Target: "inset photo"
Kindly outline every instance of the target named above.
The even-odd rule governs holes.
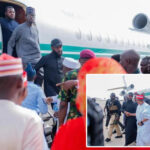
[[[86,93],[87,101],[86,134],[86,143],[87,147],[121,147],[128,146],[126,147],[145,146],[150,146],[150,75],[128,74],[88,74],[86,77]]]

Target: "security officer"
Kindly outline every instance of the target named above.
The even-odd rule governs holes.
[[[121,113],[121,105],[118,99],[116,99],[115,93],[111,93],[110,98],[111,99],[107,101],[107,107],[109,111],[110,117],[110,123],[108,133],[108,138],[105,139],[106,142],[112,141],[111,140],[112,133],[114,128],[116,129],[117,135],[115,138],[122,138],[122,135],[119,127],[118,124]]]

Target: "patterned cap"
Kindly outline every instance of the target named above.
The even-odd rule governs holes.
[[[27,7],[26,10],[26,14],[30,14],[35,15],[35,9],[32,7]]]
[[[144,100],[144,95],[136,95],[136,99],[139,100]]]
[[[5,54],[0,55],[0,77],[8,76],[17,75],[21,75],[23,73],[23,69],[22,62],[21,58],[15,58],[11,56],[4,53]]]

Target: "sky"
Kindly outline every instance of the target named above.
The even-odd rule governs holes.
[[[86,76],[86,95],[91,97],[95,97],[104,99],[104,98],[108,99],[110,97],[110,93],[113,92],[115,92],[117,96],[121,97],[119,95],[122,90],[122,89],[110,91],[107,90],[109,89],[119,87],[125,86],[124,85],[123,76],[125,76],[125,80],[127,85],[128,86],[132,84],[135,86],[133,90],[130,91],[133,92],[146,89],[150,89],[150,75],[134,74],[130,75],[130,74],[125,75],[113,74],[91,74]]]

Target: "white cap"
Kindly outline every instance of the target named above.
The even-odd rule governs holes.
[[[63,63],[64,66],[71,69],[76,69],[80,68],[80,65],[79,61],[75,60],[75,59],[67,57],[65,57]]]

